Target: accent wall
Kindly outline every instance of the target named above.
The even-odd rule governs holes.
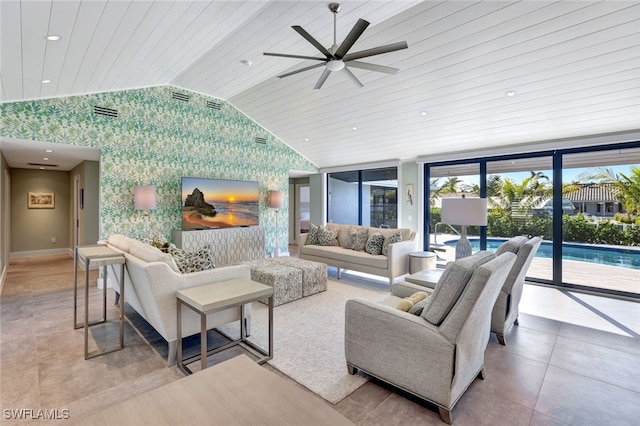
[[[101,149],[99,209],[100,238],[105,238],[114,233],[120,233],[135,237],[158,235],[170,239],[172,231],[180,228],[180,180],[181,176],[259,181],[260,201],[260,224],[266,229],[266,247],[273,247],[275,239],[275,216],[266,203],[268,191],[279,190],[288,193],[288,170],[316,172],[317,168],[310,162],[227,102],[170,86],[157,87],[69,97],[0,104],[0,136],[13,138],[96,147]],[[147,218],[133,208],[133,187],[139,184],[156,185],[157,207]],[[288,231],[286,226],[281,226],[278,231],[281,252],[287,252]],[[286,224],[288,217],[288,196],[284,196],[286,205],[279,212],[279,224]],[[114,116],[100,115],[94,112],[95,107],[108,108]]]

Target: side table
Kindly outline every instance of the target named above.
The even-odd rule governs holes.
[[[91,246],[76,246],[74,256],[74,329],[84,328],[84,355],[85,359],[89,359],[101,355],[113,352],[124,348],[124,274],[125,258],[123,254],[102,245],[93,245]],[[107,266],[121,264],[120,285],[120,325],[119,346],[114,348],[102,351],[97,351],[89,354],[88,349],[88,330],[90,326],[101,324],[107,322],[106,304],[107,300]],[[103,279],[103,312],[102,319],[93,322],[89,322],[89,270],[102,267]],[[78,323],[77,314],[78,272],[78,263],[85,270],[84,323]]]
[[[436,269],[437,254],[429,251],[418,251],[409,253],[409,270],[410,274],[423,270],[431,270]]]
[[[264,356],[256,361],[261,364],[273,358],[273,322],[274,288],[248,279],[239,278],[180,290],[176,292],[177,302],[177,365],[186,374],[193,374],[185,363],[201,360],[201,370],[205,370],[208,356],[237,345],[247,346]],[[207,314],[226,309],[232,307],[239,307],[240,319],[240,338],[207,352]],[[268,352],[246,339],[246,333],[244,317],[244,304],[268,298],[268,327],[269,331],[268,346]],[[182,305],[186,306],[200,315],[201,323],[201,354],[183,360],[182,353]]]

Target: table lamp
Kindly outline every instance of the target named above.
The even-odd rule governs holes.
[[[456,259],[468,256],[472,253],[471,245],[467,237],[467,226],[487,226],[487,202],[486,198],[463,198],[443,198],[442,203],[441,222],[453,225],[461,225],[461,233],[455,249],[455,255]]]

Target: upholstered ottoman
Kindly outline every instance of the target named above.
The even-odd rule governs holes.
[[[302,270],[273,262],[269,259],[256,260],[241,262],[251,267],[251,279],[274,288],[274,306],[276,306],[300,299],[303,293],[302,286]],[[266,304],[267,300],[261,300],[261,302]]]
[[[322,263],[290,257],[279,257],[273,259],[273,262],[302,270],[302,297],[304,297],[327,290],[327,265]]]

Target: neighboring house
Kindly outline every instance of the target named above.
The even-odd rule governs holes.
[[[576,185],[577,190],[564,195],[577,207],[579,213],[604,217],[612,217],[619,212],[624,212],[624,207],[618,200],[618,191],[614,183],[585,183]]]

